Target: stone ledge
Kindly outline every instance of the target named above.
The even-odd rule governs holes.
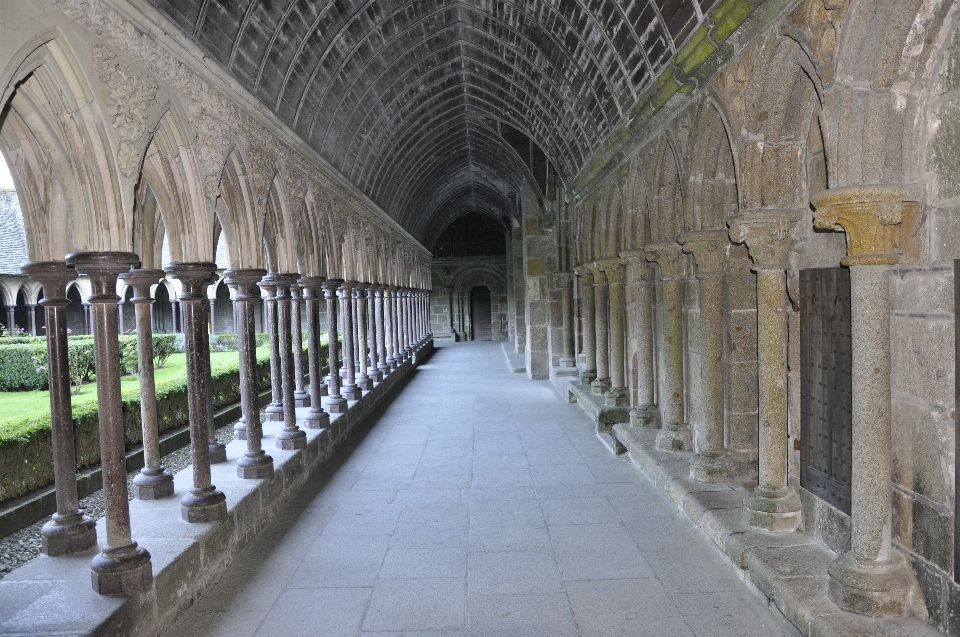
[[[321,430],[306,429],[308,444],[303,451],[286,451],[274,448],[275,437],[283,425],[279,422],[264,422],[264,449],[274,458],[275,476],[272,480],[245,480],[237,477],[235,461],[245,452],[247,442],[236,440],[227,445],[227,462],[211,466],[213,483],[227,496],[228,519],[220,524],[189,524],[181,520],[180,499],[192,484],[192,466],[175,475],[175,496],[159,500],[131,500],[132,537],[152,555],[154,582],[150,590],[124,598],[100,596],[92,590],[90,582],[90,561],[96,550],[66,557],[40,556],[0,580],[0,635],[37,636],[57,635],[86,636],[156,635],[160,626],[168,625],[208,587],[219,579],[234,557],[307,481],[359,425],[400,387],[416,366],[432,354],[433,340],[427,340],[395,371],[351,405],[345,414],[331,415],[331,426]],[[98,541],[106,541],[105,521],[102,517],[97,523]],[[308,409],[298,409],[298,419],[303,419]]]
[[[508,341],[502,341],[501,346],[507,362],[508,367],[512,373],[526,373],[526,363],[523,355],[514,351],[510,342]]]
[[[588,385],[584,385],[574,381],[568,385],[571,403],[576,402],[592,420],[598,432],[610,432],[612,426],[618,423],[628,423],[630,419],[630,407],[612,407],[606,406],[604,396],[592,394],[592,388]]]
[[[874,637],[933,637],[943,635],[936,628],[919,619],[911,617],[876,619],[841,610],[827,597],[828,581],[827,567],[837,555],[810,535],[802,533],[775,534],[753,529],[744,522],[742,501],[748,490],[741,484],[702,484],[689,479],[689,452],[672,453],[657,451],[655,445],[657,430],[634,427],[626,423],[613,425],[611,432],[617,449],[624,450],[636,467],[676,504],[738,569],[738,575],[772,604],[807,637],[848,637],[855,635]]]

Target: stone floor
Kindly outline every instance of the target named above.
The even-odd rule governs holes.
[[[320,476],[238,556],[225,577],[168,629],[164,636],[421,636],[544,637],[625,635],[662,637],[798,635],[794,627],[745,586],[712,545],[631,465],[610,455],[577,405],[563,402],[549,384],[509,373],[499,342],[453,344],[439,348],[369,430],[358,434]]]

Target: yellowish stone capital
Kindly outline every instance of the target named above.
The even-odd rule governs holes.
[[[805,211],[790,209],[762,209],[743,212],[728,221],[730,239],[735,243],[745,243],[757,270],[783,270],[789,268],[789,253],[793,246],[794,234]]]

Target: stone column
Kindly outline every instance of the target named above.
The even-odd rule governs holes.
[[[209,333],[214,335],[215,331],[215,312],[216,300],[217,299],[213,298],[208,300],[209,306]]]
[[[398,365],[396,354],[397,347],[396,344],[395,319],[393,304],[393,296],[395,288],[391,286],[386,286],[383,291],[384,299],[384,319],[386,356],[385,361],[390,366],[391,371],[396,369]]]
[[[69,368],[66,312],[70,302],[66,295],[66,286],[77,277],[74,270],[61,261],[26,263],[21,270],[44,287],[44,299],[39,302],[45,308],[50,403],[56,503],[57,510],[41,529],[41,540],[44,553],[50,556],[59,556],[85,551],[97,544],[95,520],[79,512],[76,473],[75,434],[72,420],[71,383]]]
[[[788,441],[787,356],[786,276],[795,228],[804,212],[793,210],[757,210],[740,214],[729,222],[731,241],[746,243],[757,275],[759,421],[758,452],[758,485],[745,501],[745,514],[747,522],[755,527],[770,531],[795,531],[801,524],[801,503],[794,489],[788,485],[787,474]]]
[[[15,313],[16,305],[6,305],[7,315],[7,321],[8,335],[15,336],[17,335],[17,329],[15,323]]]
[[[352,281],[344,281],[340,286],[338,293],[343,305],[343,351],[345,375],[343,385],[341,389],[341,394],[347,401],[355,401],[361,399],[362,393],[356,382],[355,376],[354,349],[353,301],[352,290],[356,283]]]
[[[301,292],[299,284],[295,283],[290,286],[291,302],[291,325],[293,348],[294,380],[294,403],[296,407],[310,407],[310,396],[307,392],[304,383],[303,347],[302,349],[303,335],[301,317]]]
[[[188,389],[188,409],[191,438],[191,451],[193,470],[193,488],[181,500],[182,518],[188,522],[203,522],[224,521],[227,515],[225,497],[211,482],[209,430],[212,425],[208,420],[212,414],[208,404],[209,388],[211,383],[209,361],[209,355],[204,360],[203,351],[209,352],[207,317],[206,289],[215,277],[216,264],[212,263],[174,263],[168,264],[166,271],[172,278],[180,280],[182,285],[180,300],[183,330],[185,335]]]
[[[561,291],[562,333],[562,355],[559,359],[559,366],[563,368],[572,368],[576,367],[574,348],[573,321],[572,288],[574,277],[572,272],[559,272],[554,275]]]
[[[329,414],[322,409],[321,402],[322,373],[321,350],[319,342],[319,305],[321,296],[320,287],[324,280],[322,277],[305,277],[297,281],[306,304],[307,318],[308,357],[310,387],[310,399],[309,404],[311,408],[304,420],[304,426],[313,429],[321,429],[329,426],[330,420]]]
[[[30,335],[34,337],[37,336],[36,319],[36,312],[37,304],[27,304],[29,328]]]
[[[625,344],[624,267],[622,262],[618,259],[605,259],[597,264],[602,268],[606,284],[609,303],[609,332],[608,336],[609,348],[609,371],[610,386],[604,393],[606,406],[625,406],[629,404],[629,393],[625,381]]]
[[[585,356],[585,369],[581,374],[581,383],[587,385],[597,378],[596,333],[595,324],[594,275],[587,266],[581,266],[575,269],[580,278],[583,302],[582,308],[583,332],[583,341]]]
[[[397,319],[399,356],[400,361],[406,360],[410,354],[408,335],[407,292],[407,288],[398,288],[395,293],[395,299]]]
[[[148,589],[152,582],[151,554],[132,541],[125,460],[125,444],[120,385],[119,351],[116,283],[119,274],[139,265],[139,259],[136,254],[125,252],[77,252],[66,256],[66,264],[75,268],[77,273],[89,275],[93,291],[88,300],[92,305],[94,334],[98,412],[102,472],[104,488],[106,527],[106,545],[91,561],[91,583],[96,593],[108,595],[125,595]]]
[[[171,327],[172,333],[178,333],[180,332],[178,320],[178,303],[175,299],[170,301],[171,311]]]
[[[378,326],[377,315],[377,298],[376,291],[380,286],[372,283],[367,290],[367,313],[369,330],[370,346],[370,362],[367,373],[373,382],[382,382],[383,378],[383,373],[380,368],[380,350],[382,338],[382,326]]]
[[[647,244],[644,249],[647,260],[659,264],[663,303],[662,356],[661,385],[659,394],[662,426],[657,438],[657,448],[664,451],[692,451],[692,436],[689,423],[685,423],[684,400],[682,306],[682,280],[686,272],[686,258],[680,245],[674,241]]]
[[[722,482],[728,479],[730,474],[730,461],[725,442],[724,297],[726,258],[730,242],[726,230],[704,230],[685,233],[678,238],[685,253],[692,254],[697,265],[696,278],[698,283],[702,339],[701,385],[702,389],[702,420],[696,428],[695,455],[691,458],[690,471],[691,479],[702,482]]]
[[[597,377],[591,382],[592,394],[601,395],[610,388],[609,363],[609,322],[608,293],[609,289],[604,270],[595,263],[587,266],[593,276],[595,345]]]
[[[374,315],[378,353],[378,362],[377,366],[382,378],[390,373],[391,368],[387,358],[389,349],[386,341],[388,334],[385,323],[384,308],[384,302],[385,286],[378,285],[372,288],[375,296],[374,311]]]
[[[273,459],[262,450],[262,427],[260,419],[258,399],[259,395],[255,329],[255,304],[260,295],[257,289],[258,284],[268,272],[262,269],[229,269],[224,272],[224,283],[234,289],[234,314],[237,327],[242,419],[244,426],[242,439],[246,440],[246,452],[237,462],[237,477],[248,479],[271,478],[274,474]]]
[[[205,332],[203,338],[206,345],[196,350],[202,370],[208,380],[206,387],[206,399],[204,403],[207,413],[206,417],[209,451],[209,460],[211,464],[218,464],[226,461],[226,449],[225,444],[218,442],[216,438],[216,429],[214,417],[213,398],[213,385],[211,375],[211,365],[209,339],[211,325],[209,311],[209,302],[197,311],[202,312]],[[217,281],[217,276],[214,271],[208,285],[211,285]],[[209,290],[204,290],[205,294]]]
[[[269,275],[258,284],[262,291],[263,297],[264,316],[270,349],[271,402],[266,408],[266,416],[268,421],[283,421],[282,386],[282,378],[280,364],[280,351],[276,296],[277,290]]]
[[[813,197],[816,228],[846,232],[847,256],[840,261],[851,270],[852,405],[851,549],[829,565],[829,595],[842,608],[873,616],[901,615],[908,611],[908,599],[914,577],[908,558],[892,548],[891,527],[892,484],[889,267],[899,262],[902,243],[901,236],[920,215],[924,187],[912,185],[871,185],[831,189]]]
[[[154,375],[151,312],[152,298],[150,288],[164,278],[165,274],[162,270],[150,269],[137,269],[121,274],[120,278],[133,288],[137,333],[139,382],[140,388],[140,406],[144,461],[144,467],[132,480],[135,497],[145,500],[167,497],[174,494],[173,476],[165,472],[161,464],[159,444],[159,430]]]
[[[276,437],[277,448],[287,450],[302,449],[306,447],[306,434],[297,425],[294,398],[294,375],[290,288],[299,278],[299,274],[289,273],[267,275],[267,280],[276,287],[275,305],[279,347],[280,369],[282,387],[283,427]]]
[[[121,300],[117,303],[118,323],[118,333],[122,336],[125,332],[123,312],[124,301],[121,297]]]
[[[330,367],[328,387],[328,394],[326,400],[327,411],[332,414],[344,413],[347,409],[347,401],[341,394],[341,379],[337,371],[339,356],[338,337],[337,292],[343,281],[336,279],[327,279],[321,284],[326,302],[328,327],[328,340]]]
[[[637,376],[636,399],[630,412],[631,425],[646,428],[658,428],[660,424],[659,411],[654,404],[655,384],[653,361],[653,338],[651,292],[648,274],[649,267],[643,249],[619,253],[626,265],[628,305],[631,309],[627,315],[627,332],[632,335],[634,343],[631,347],[636,351],[636,370]]]
[[[353,290],[353,300],[355,304],[357,321],[356,328],[357,360],[359,371],[356,378],[357,387],[365,392],[373,389],[373,382],[367,374],[368,367],[367,363],[369,354],[368,348],[367,317],[367,290],[369,283],[357,283]]]

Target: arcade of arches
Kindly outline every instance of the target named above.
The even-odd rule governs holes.
[[[210,481],[220,452],[207,437],[212,428],[208,332],[237,331],[247,452],[235,469],[242,479],[274,475],[256,407],[254,332],[269,331],[278,449],[302,449],[308,428],[324,429],[334,442],[366,396],[413,370],[437,341],[499,339],[528,374],[579,405],[613,453],[627,456],[662,487],[804,634],[960,633],[960,535],[957,531],[954,260],[960,256],[960,6],[949,0],[489,0],[346,0],[342,2],[175,0],[6,0],[0,4],[0,148],[15,180],[29,262],[2,289],[6,324],[46,332],[50,361],[66,360],[66,327],[94,331],[100,361],[113,361],[120,326],[183,332],[188,357],[194,483],[181,502],[184,521],[236,521],[233,503]],[[105,539],[77,509],[68,389],[51,369],[57,512],[44,530],[50,556],[103,547],[88,566],[98,593],[150,597],[148,620],[115,621],[149,630],[181,613],[208,580],[186,569],[180,598],[153,584],[152,556],[130,536],[116,368],[97,367],[101,451],[108,501]],[[152,455],[146,416],[142,498],[170,495],[172,484]],[[317,333],[340,329],[328,352],[343,367],[324,376]],[[295,367],[309,375],[309,394],[294,396]],[[295,362],[291,341],[307,332],[309,354]],[[250,539],[237,530],[232,548]]]

